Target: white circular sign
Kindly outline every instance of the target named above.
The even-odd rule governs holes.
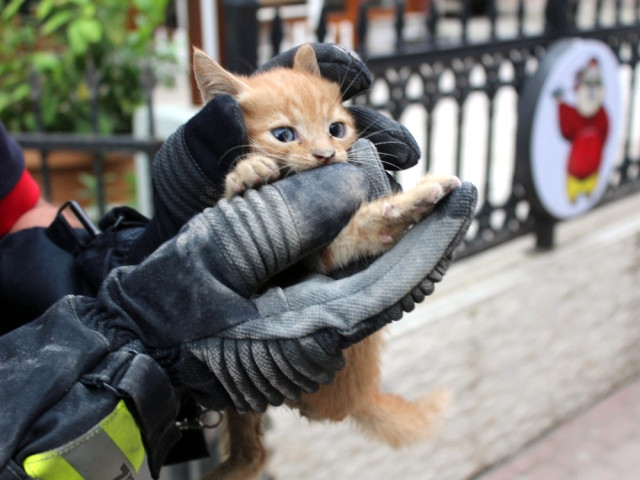
[[[529,146],[531,180],[541,207],[549,214],[558,219],[573,217],[588,210],[599,201],[606,189],[609,177],[613,169],[621,137],[622,100],[618,60],[606,44],[595,40],[572,39],[563,41],[553,46],[543,60],[537,76],[539,92],[536,97],[530,129]]]

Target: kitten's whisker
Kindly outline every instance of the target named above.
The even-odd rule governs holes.
[[[363,171],[370,183],[375,189],[379,191],[383,191],[387,189],[388,185],[380,176],[377,176],[372,174],[368,171],[364,169],[363,170]]]
[[[377,152],[378,158],[383,165],[384,166],[395,167],[395,163],[387,160],[383,157],[391,157],[397,160],[397,156],[392,154],[388,154],[383,152]],[[362,151],[356,151],[352,154],[348,155],[348,160],[352,163],[358,163],[365,164],[369,162],[361,160],[362,156]],[[368,153],[368,150],[363,152]]]
[[[377,147],[378,147],[382,145],[404,145],[404,143],[400,141],[396,140],[387,140],[389,141],[385,141],[371,142]]]
[[[369,132],[367,132],[377,125],[370,123],[364,129],[359,131],[359,138],[365,138],[378,132],[381,132],[385,130],[382,130],[378,129],[370,133]],[[364,136],[366,132],[367,136]]]
[[[389,169],[393,170],[397,168],[396,164],[391,162],[380,159],[381,163],[382,163],[383,167],[389,167]],[[348,163],[351,163],[355,165],[368,165],[368,163],[360,160],[356,158],[350,158]]]
[[[394,144],[399,142],[380,142],[376,144],[374,144],[374,146],[379,156],[389,156],[397,158],[399,158],[398,156],[390,152],[381,151],[377,148],[379,145]],[[352,147],[349,152],[359,153],[368,151],[370,149],[367,147]]]
[[[355,82],[361,74],[365,71],[366,67],[363,61],[360,68],[356,73],[351,79],[345,90],[344,86],[344,82],[348,79],[345,77],[341,78],[340,84],[340,88],[341,92],[344,92],[351,89]]]
[[[369,139],[375,135],[382,132],[386,133],[390,132],[397,131],[401,132],[402,130],[401,129],[385,130],[376,130],[371,132],[367,132],[366,131],[366,128],[364,131],[360,132],[359,138]],[[385,142],[376,142],[374,143],[379,144],[394,143],[400,144],[404,143],[400,140],[389,140]],[[370,125],[371,128],[374,125]],[[365,131],[367,135],[364,135]]]
[[[217,160],[218,164],[222,164],[228,155],[230,155],[234,154],[237,150],[242,149],[249,149],[252,147],[251,146],[247,144],[242,144],[244,145],[239,145],[231,148],[224,152],[224,154]],[[245,155],[240,155],[234,162],[234,164],[238,163],[238,161]]]

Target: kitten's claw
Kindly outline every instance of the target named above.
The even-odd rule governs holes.
[[[437,203],[454,189],[461,185],[461,181],[457,176],[445,175],[426,175],[416,186],[417,189],[423,190],[423,195],[420,203],[430,204],[433,205]]]
[[[243,184],[238,177],[237,173],[231,173],[226,177],[225,182],[225,197],[229,199],[230,198],[236,195],[242,194],[244,192],[245,188]]]
[[[438,183],[433,183],[428,185],[428,188],[424,198],[418,204],[418,206],[432,205],[435,204],[444,197],[445,191],[442,185]]]
[[[397,215],[396,209],[394,207],[391,203],[392,202],[384,202],[382,206],[382,217],[386,219],[389,219]]]
[[[462,184],[461,180],[457,176],[447,175],[427,175],[421,182],[437,185],[441,190],[437,196],[436,194],[436,199],[434,203],[436,203],[449,193],[456,188]]]
[[[452,176],[446,184],[449,192],[458,187],[462,184],[462,181],[456,176]]]
[[[394,240],[392,236],[389,233],[385,232],[381,232],[379,235],[379,239],[382,244],[390,244],[394,242]]]

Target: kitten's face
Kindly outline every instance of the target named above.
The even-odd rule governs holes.
[[[196,51],[194,57],[194,67],[197,82],[206,102],[221,92],[236,97],[241,107],[247,128],[252,152],[275,158],[283,168],[298,172],[326,164],[347,161],[347,151],[356,139],[356,131],[352,117],[342,105],[341,95],[338,85],[321,77],[314,52],[310,45],[298,48],[292,69],[276,69],[250,77],[241,77],[230,74],[202,52]]]

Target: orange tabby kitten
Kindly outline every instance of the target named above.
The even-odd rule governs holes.
[[[228,198],[285,174],[298,172],[337,162],[346,162],[349,156],[348,151],[357,138],[354,120],[343,106],[339,86],[321,77],[314,51],[310,44],[298,48],[292,69],[280,68],[248,77],[232,75],[201,51],[195,48],[194,67],[196,80],[206,102],[218,94],[230,94],[239,102],[246,124],[252,153],[240,161],[226,179],[226,194]],[[428,435],[441,417],[448,401],[447,393],[440,392],[413,402],[380,391],[381,376],[379,362],[384,340],[379,332],[345,350],[346,367],[337,374],[333,384],[321,386],[317,392],[303,395],[298,403],[288,405],[299,409],[304,416],[314,420],[325,419],[339,421],[349,417],[368,435],[381,440],[394,447],[406,445]],[[427,176],[411,190],[363,204],[335,240],[312,259],[313,269],[324,273],[331,272],[361,257],[377,255],[390,248],[408,228],[431,212],[435,203],[461,182],[454,176]],[[262,442],[262,414],[239,414],[229,408],[226,417],[229,444],[227,459],[205,477],[211,480],[247,480],[255,478],[263,468],[266,461],[266,452]]]

